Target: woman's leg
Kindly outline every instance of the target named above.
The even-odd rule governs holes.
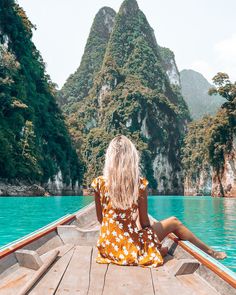
[[[166,219],[159,222],[155,222],[151,223],[151,225],[155,231],[160,241],[162,241],[169,233],[173,233],[180,239],[189,241],[208,254],[212,256],[217,259],[222,259],[226,258],[226,253],[222,252],[215,251],[209,247],[199,239],[185,226],[175,217],[171,217]]]

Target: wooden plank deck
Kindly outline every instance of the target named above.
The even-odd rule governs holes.
[[[16,292],[17,289],[19,291],[24,285],[32,276],[32,274],[35,272],[30,269],[22,267],[11,273],[0,281],[0,294],[3,295],[14,295],[18,294]]]
[[[96,247],[93,247],[92,252],[92,257],[90,275],[90,282],[89,286],[88,295],[101,294],[103,293],[105,281],[106,274],[108,269],[108,265],[106,264],[99,264],[95,261],[98,251]]]
[[[68,266],[55,294],[58,295],[71,294],[69,295],[80,294],[87,294],[89,286],[90,274],[91,257],[92,253],[92,247],[88,246],[76,246],[73,255]]]
[[[49,269],[34,286],[28,294],[33,295],[39,295],[43,294],[52,295],[83,295],[120,295],[125,294],[134,295],[165,295],[179,293],[183,295],[220,295],[196,273],[175,276],[176,268],[181,261],[169,255],[165,258],[165,262],[163,266],[156,268],[145,268],[134,266],[120,266],[112,264],[99,264],[95,261],[97,254],[97,248],[90,246],[75,246],[67,244],[58,248],[60,252],[58,257]],[[16,295],[23,286],[32,276],[35,272],[24,267],[21,267],[0,282],[0,295]],[[50,253],[50,251],[42,256],[44,261]]]
[[[62,257],[57,261],[55,263],[51,268],[42,278],[36,285],[29,294],[34,295],[38,295],[42,294],[53,295],[55,292],[62,278],[71,259],[74,252],[74,249],[72,249],[69,251]]]
[[[60,253],[57,259],[31,290],[28,294],[33,295],[39,295],[43,294],[48,295],[79,295],[83,294],[90,295],[120,295],[124,294],[135,295],[160,295],[174,294],[176,291],[182,295],[217,295],[218,293],[199,276],[196,274],[191,274],[176,276],[172,273],[173,266],[180,261],[169,255],[165,259],[165,264],[157,268],[145,268],[134,266],[124,266],[101,264],[96,263],[95,259],[97,255],[97,251],[96,247],[88,246],[78,246],[66,245],[60,248]],[[17,294],[25,279],[32,275],[32,271],[30,271],[25,268],[21,267],[0,285],[0,294]],[[16,288],[10,288],[15,285]],[[20,281],[18,282],[18,276]]]
[[[217,295],[218,293],[208,285],[207,288],[201,278],[194,274],[185,275],[177,277],[171,274],[170,270],[177,260],[167,256],[164,266],[152,269],[132,266],[122,266],[102,264],[98,264],[95,260],[97,253],[96,247],[86,246],[76,246],[67,252],[58,260],[54,264],[51,268],[41,279],[35,287],[31,290],[30,295],[49,294],[63,295],[67,294],[74,295],[82,294],[91,295],[120,295],[125,294],[134,295],[156,295],[161,294],[165,295],[177,292],[186,295],[202,294]],[[202,287],[200,293],[199,286]]]

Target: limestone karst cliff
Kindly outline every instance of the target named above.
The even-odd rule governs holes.
[[[163,67],[168,77],[171,84],[176,86],[176,87],[181,89],[181,83],[180,74],[178,70],[177,64],[176,64],[174,52],[167,48],[159,46],[159,50],[161,55]]]
[[[67,108],[61,107],[64,109],[70,131],[76,143],[78,153],[83,155],[86,166],[84,184],[89,185],[92,178],[102,172],[102,168],[105,150],[110,139],[115,135],[119,133],[125,134],[135,142],[141,153],[141,160],[143,174],[147,176],[153,191],[163,194],[183,194],[183,186],[182,168],[180,158],[180,149],[189,115],[188,109],[179,90],[171,82],[168,73],[173,65],[167,65],[156,41],[153,30],[135,0],[125,0],[122,4],[119,11],[115,17],[113,28],[108,41],[101,67],[93,79],[89,93],[71,105],[69,113]],[[62,92],[70,92],[65,83]],[[75,89],[80,87],[76,82],[71,86]],[[174,77],[179,80],[178,76]]]
[[[0,11],[0,127],[0,178],[5,181],[12,183],[17,181],[18,184],[22,181],[29,184],[36,183],[43,185],[49,189],[53,187],[59,190],[54,193],[62,193],[62,189],[65,188],[72,190],[80,184],[82,177],[82,166],[79,161],[64,122],[61,112],[56,103],[55,98],[55,89],[53,84],[49,77],[45,72],[45,65],[39,52],[32,41],[32,31],[34,27],[26,15],[23,9],[13,0],[1,0]]]
[[[213,93],[220,94],[226,101],[214,116],[206,116],[199,120],[192,122],[188,127],[188,132],[185,137],[183,148],[183,161],[185,176],[185,195],[207,195],[226,197],[236,197],[236,145],[235,141],[236,129],[236,83],[232,83],[228,78],[228,75],[224,73],[218,73],[214,78],[217,88],[213,89]]]

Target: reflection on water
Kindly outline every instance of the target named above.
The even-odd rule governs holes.
[[[150,196],[148,200],[149,206],[149,213],[159,220],[167,218],[171,216],[175,216],[178,218],[201,239],[216,250],[226,251],[228,258],[221,262],[236,272],[236,199],[222,198],[200,197],[165,196]]]

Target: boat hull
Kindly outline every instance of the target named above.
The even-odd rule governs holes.
[[[73,214],[67,215],[51,224],[23,238],[0,249],[0,294],[15,294],[28,283],[28,289],[32,290],[32,294],[38,294],[33,292],[45,279],[40,276],[37,279],[37,274],[42,267],[40,263],[44,265],[48,259],[52,262],[52,268],[62,261],[73,250],[74,255],[79,251],[86,253],[93,253],[90,258],[89,281],[90,283],[93,267],[99,273],[104,269],[104,265],[94,264],[96,248],[95,246],[99,233],[100,227],[96,219],[95,205],[93,203]],[[176,286],[173,283],[173,293],[175,287],[179,286],[188,293],[190,287],[193,288],[205,288],[207,294],[236,294],[236,277],[234,273],[217,261],[187,241],[181,241],[172,234],[164,239],[163,244],[169,247],[169,252],[165,260],[164,266],[159,268],[159,274],[153,273],[149,280],[153,280],[157,274],[157,280],[164,277],[168,277],[171,281],[176,282]],[[134,268],[128,267],[120,267],[121,274],[130,271],[139,275],[140,271],[146,272],[138,267]],[[129,288],[135,288],[135,281],[138,277],[134,277],[132,282]],[[112,265],[108,270],[112,269],[111,278],[117,270]],[[39,260],[39,270],[30,268],[30,266],[36,265]],[[104,278],[100,280],[106,282],[107,279],[104,271]],[[43,271],[50,275],[50,268]],[[157,222],[154,218],[150,216],[151,222]],[[51,253],[56,257],[50,260]],[[120,291],[114,294],[124,294]],[[155,281],[152,281],[152,285],[155,286]],[[73,263],[72,257],[69,263]],[[26,268],[24,263],[28,263]],[[93,294],[103,294],[98,292]],[[55,256],[56,250],[58,257]],[[160,275],[163,272],[165,276]],[[34,277],[35,282],[31,280]]]

